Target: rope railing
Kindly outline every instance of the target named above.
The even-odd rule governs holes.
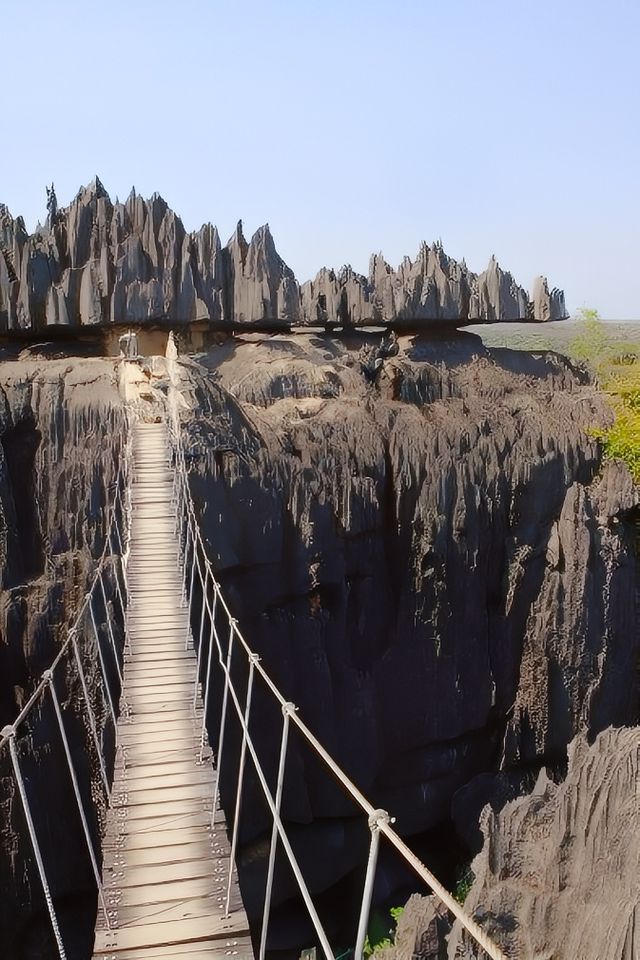
[[[83,621],[88,613],[98,653],[99,667],[98,671],[117,743],[117,715],[115,695],[109,680],[109,667],[105,658],[94,608],[94,598],[99,589],[107,624],[108,645],[118,678],[122,683],[122,667],[112,624],[104,578],[107,570],[111,567],[119,609],[118,615],[124,632],[127,600],[125,565],[127,533],[119,526],[127,527],[129,514],[127,472],[128,454],[125,448],[116,477],[114,498],[108,513],[104,546],[93,573],[93,578],[64,641],[55,657],[13,722],[0,730],[0,751],[8,746],[14,776],[60,960],[66,960],[67,954],[58,919],[46,867],[18,752],[18,737],[21,729],[36,706],[48,693],[53,706],[68,772],[105,924],[109,929],[110,919],[99,867],[99,855],[95,848],[69,741],[63,710],[55,685],[55,674],[67,655],[79,678],[91,739],[97,755],[101,782],[107,799],[111,796],[106,757],[90,695],[90,688],[78,643]]]
[[[170,397],[169,433],[175,462],[174,487],[180,542],[183,552],[186,600],[190,620],[194,609],[196,580],[201,597],[197,658],[198,662],[194,694],[194,704],[201,681],[206,612],[209,623],[209,643],[204,674],[204,705],[202,743],[204,747],[212,675],[214,642],[217,655],[217,667],[222,671],[223,683],[220,723],[217,732],[217,749],[213,804],[214,820],[220,791],[220,774],[226,743],[225,734],[231,705],[242,733],[232,829],[232,845],[226,901],[227,915],[230,907],[231,877],[237,844],[246,759],[248,753],[270,813],[272,824],[258,960],[265,958],[272,900],[276,850],[279,842],[290,865],[326,959],[335,960],[333,953],[282,821],[281,811],[289,735],[292,724],[334,778],[365,815],[370,833],[370,843],[355,946],[355,960],[361,960],[369,921],[381,837],[385,838],[417,876],[461,924],[478,946],[493,960],[508,960],[502,950],[406,844],[392,826],[394,820],[386,811],[375,808],[337,763],[302,720],[295,705],[286,700],[256,654],[246,641],[223,595],[201,533],[190,491],[175,392]],[[249,728],[255,678],[260,679],[283,714],[275,794],[271,790]],[[244,655],[247,679],[243,703],[232,678],[232,663],[235,650]],[[220,636],[217,620],[221,613],[228,624],[228,639],[225,647]]]
[[[37,702],[48,687],[48,674],[54,671],[59,665],[70,648],[73,636],[77,633],[83,617],[87,609],[91,610],[91,598],[105,567],[116,556],[123,557],[123,553],[109,555],[108,550],[111,542],[112,530],[114,526],[115,513],[118,503],[121,498],[121,480],[124,476],[124,471],[121,463],[116,482],[116,490],[113,504],[110,511],[109,526],[102,553],[98,560],[91,585],[85,594],[77,615],[72,625],[69,629],[66,638],[48,669],[44,673],[27,701],[23,706],[14,721],[0,732],[0,750],[7,745],[12,734],[4,731],[10,730],[15,732],[23,723]],[[120,598],[122,592],[117,588]],[[118,582],[117,573],[114,578]],[[121,602],[125,606],[123,598]]]

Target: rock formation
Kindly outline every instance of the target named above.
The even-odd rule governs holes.
[[[638,791],[640,774],[640,728],[605,730],[590,747],[583,735],[570,745],[567,779],[556,785],[541,771],[532,794],[510,802],[497,814],[487,807],[483,816],[485,847],[473,863],[476,880],[465,903],[504,948],[507,956],[527,960],[636,960],[640,939],[640,891],[637,880],[640,861],[640,800]],[[449,941],[450,959],[478,956],[456,925]]]
[[[393,945],[376,950],[376,960],[441,960],[446,954],[446,938],[450,930],[449,916],[446,910],[434,896],[422,896],[414,894],[406,904],[397,922],[397,926],[393,934]]]
[[[0,362],[0,728],[14,721],[45,669],[49,667],[77,613],[105,542],[106,506],[112,502],[114,482],[121,458],[123,411],[115,384],[112,361],[36,358],[23,357]],[[19,753],[53,893],[59,903],[71,959],[90,954],[95,900],[94,885],[81,830],[76,828],[77,810],[50,698],[46,695],[21,730]],[[0,956],[15,960],[57,957],[7,749],[0,755]],[[90,822],[97,841],[104,802],[97,780],[97,762],[86,719],[86,709],[77,675],[67,660],[56,673],[56,690],[62,703],[71,705],[64,715],[87,811],[96,811]],[[93,635],[85,622],[81,645],[98,728],[103,731],[106,755],[114,748],[100,683]],[[108,606],[117,608],[112,566],[103,576]],[[93,604],[98,627],[104,633],[107,614],[100,593]],[[109,610],[110,622],[118,637],[117,617]],[[91,769],[96,777],[90,798]]]
[[[473,335],[384,337],[353,330],[341,338],[309,332],[290,335],[239,334],[183,365],[183,391],[192,408],[183,420],[191,483],[204,535],[231,609],[286,697],[297,703],[306,722],[372,801],[397,816],[396,824],[445,882],[452,881],[449,843],[454,797],[506,773],[521,781],[545,765],[562,768],[570,741],[584,729],[592,739],[606,727],[639,721],[637,689],[637,493],[624,466],[603,464],[592,427],[610,422],[611,412],[582,372],[557,355],[485,348]],[[0,364],[4,395],[0,502],[6,541],[0,671],[3,715],[9,720],[45,666],[85,585],[91,557],[99,553],[107,492],[117,461],[121,410],[109,361],[30,360]],[[338,943],[353,943],[352,915],[342,905],[360,896],[369,831],[353,807],[292,735],[283,807],[292,842],[326,927]],[[0,931],[5,940],[49,930],[21,833],[18,808],[11,798],[0,814],[0,873],[17,896],[1,901]],[[268,847],[268,824],[254,779],[248,775],[244,793],[240,869],[247,911],[259,919]],[[290,876],[278,863],[269,949],[294,951],[316,941]],[[203,229],[194,255],[210,262],[206,279],[187,296],[225,311],[228,290],[217,285],[231,270],[214,230]],[[282,714],[255,688],[251,726],[269,775],[274,776]],[[71,904],[95,892],[79,839],[54,877],[56,894]],[[183,248],[185,237],[161,201],[128,205],[141,230]],[[377,873],[376,903],[400,903],[410,881],[395,858],[382,855]],[[47,860],[65,828],[69,799],[61,784],[49,796]],[[141,239],[125,255],[148,265],[141,283],[164,290],[166,253],[156,245],[154,265],[143,256]],[[290,279],[281,264],[278,283],[257,282],[245,305],[282,298]],[[244,276],[251,256],[237,231],[233,277]],[[44,713],[34,731],[34,750],[46,751],[52,718]],[[222,800],[228,806],[236,796],[233,763],[222,775]],[[486,288],[511,289],[494,268]],[[32,941],[31,956],[49,956]],[[229,729],[229,757],[238,732]]]
[[[228,598],[254,648],[322,741],[375,804],[394,813],[400,832],[417,837],[450,823],[455,792],[478,776],[508,771],[521,782],[544,762],[562,767],[569,741],[585,727],[592,736],[610,724],[634,723],[640,716],[633,662],[640,648],[636,627],[634,529],[637,498],[625,467],[611,464],[601,473],[600,451],[588,430],[611,417],[601,396],[558,355],[535,356],[503,349],[487,350],[471,335],[440,339],[402,337],[372,378],[361,358],[375,339],[353,333],[349,340],[309,335],[240,338],[214,349],[189,371],[194,415],[184,423],[202,527]],[[330,927],[339,914],[329,908],[331,885],[348,880],[366,853],[366,832],[349,804],[304,754],[292,754],[284,810],[316,895],[326,900]],[[256,912],[250,888],[262,889],[266,824],[257,795],[247,802],[242,835],[247,909]],[[286,876],[278,890],[272,945],[285,947],[294,890]],[[256,734],[268,756],[273,718],[258,700]],[[388,892],[398,888],[397,864],[380,864],[379,889]],[[333,874],[323,853],[329,843],[341,849],[339,872]]]
[[[422,245],[414,262],[406,257],[396,271],[379,254],[372,257],[368,278],[346,267],[338,271],[322,268],[314,280],[301,284],[277,253],[268,225],[259,228],[248,243],[240,224],[224,248],[215,227],[207,223],[198,231],[187,234],[180,219],[157,193],[146,201],[133,191],[125,203],[113,203],[97,177],[65,208],[59,208],[53,190],[49,194],[49,214],[46,224],[29,236],[21,218],[14,219],[5,206],[0,205],[0,332],[114,323],[126,324],[170,321],[178,325],[203,320],[217,326],[238,324],[345,325],[398,323],[414,326],[455,323],[527,319],[546,321],[565,317],[563,292],[549,289],[545,278],[537,279],[532,298],[492,259],[486,271],[478,275],[446,255],[440,243]]]

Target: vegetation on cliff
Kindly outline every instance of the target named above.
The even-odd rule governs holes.
[[[596,310],[581,310],[580,331],[569,347],[572,356],[588,364],[594,372],[601,387],[609,395],[615,414],[615,420],[612,426],[605,430],[598,430],[596,434],[603,443],[605,458],[623,460],[628,466],[636,483],[640,483],[640,343],[634,342],[621,343],[609,340],[605,324],[600,319]]]

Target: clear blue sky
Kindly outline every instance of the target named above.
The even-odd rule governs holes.
[[[566,290],[569,309],[593,305],[607,318],[640,318],[640,3],[636,0],[437,0],[242,0],[116,0],[89,3],[78,0],[1,0],[3,122],[0,152],[0,198],[32,228],[45,214],[45,184],[54,180],[61,205],[97,172],[112,196],[126,197],[132,184],[145,195],[158,189],[191,230],[211,219],[226,239],[241,216],[248,234],[268,220],[280,252],[302,280],[322,266],[349,263],[366,273],[370,251],[381,250],[392,263],[416,252],[420,240],[442,238],[447,252],[481,271],[492,253],[528,287],[538,272]]]

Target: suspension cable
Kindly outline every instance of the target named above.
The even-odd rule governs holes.
[[[104,657],[101,645],[99,633],[92,604],[89,604],[90,617],[95,638],[102,676],[114,730],[117,742],[117,715],[110,686]]]
[[[79,652],[77,641],[74,635],[72,639],[72,647],[82,688],[88,716],[90,728],[92,734],[98,757],[102,780],[106,795],[110,800],[111,790],[101,743],[98,731],[95,717],[91,702],[87,683]]]
[[[84,807],[70,749],[61,709],[55,687],[54,675],[51,671],[47,671],[48,676],[45,675],[49,685],[49,690],[54,707],[72,784],[89,856],[107,929],[110,928],[107,906],[105,901],[101,875],[96,858],[93,842]]]
[[[0,750],[8,743],[14,774],[55,939],[60,960],[66,960],[66,952],[60,929],[21,769],[16,744],[18,730],[47,689],[50,691],[86,842],[107,928],[110,924],[98,864],[73,762],[60,705],[55,688],[54,672],[70,649],[73,653],[83,691],[91,733],[97,750],[101,776],[107,797],[110,796],[109,780],[77,642],[78,630],[88,607],[90,611],[103,671],[104,665],[92,603],[93,594],[99,580],[109,629],[113,639],[104,585],[102,577],[112,549],[112,537],[114,529],[121,549],[121,561],[123,562],[122,540],[118,524],[117,510],[121,484],[128,461],[126,448],[116,476],[114,498],[108,513],[104,545],[96,565],[93,578],[64,641],[49,667],[44,673],[27,701],[12,724],[0,731]],[[125,605],[116,570],[115,574],[121,609],[124,617]],[[115,714],[105,671],[104,680],[115,724]],[[121,516],[126,517],[121,503]]]
[[[108,527],[108,531],[103,548],[94,572],[94,578],[81,603],[76,617],[68,631],[67,636],[54,659],[48,668],[49,671],[55,671],[67,652],[72,642],[72,638],[77,631],[87,607],[90,603],[93,592],[103,568],[109,559],[108,549],[110,542],[110,534],[111,526],[117,522],[115,510],[116,498],[114,494],[114,501],[111,506]],[[13,722],[12,727],[17,731],[47,688],[48,684],[42,676],[39,682]],[[120,482],[124,477],[124,469],[123,464],[127,461],[125,457],[119,468],[115,484],[117,490]],[[9,737],[0,732],[0,751],[9,741]]]
[[[13,769],[33,850],[40,879],[57,947],[60,960],[67,960],[66,952],[62,938],[45,868],[32,816],[19,761],[16,745],[16,729],[14,725],[6,727],[2,730],[2,737],[8,742]]]

